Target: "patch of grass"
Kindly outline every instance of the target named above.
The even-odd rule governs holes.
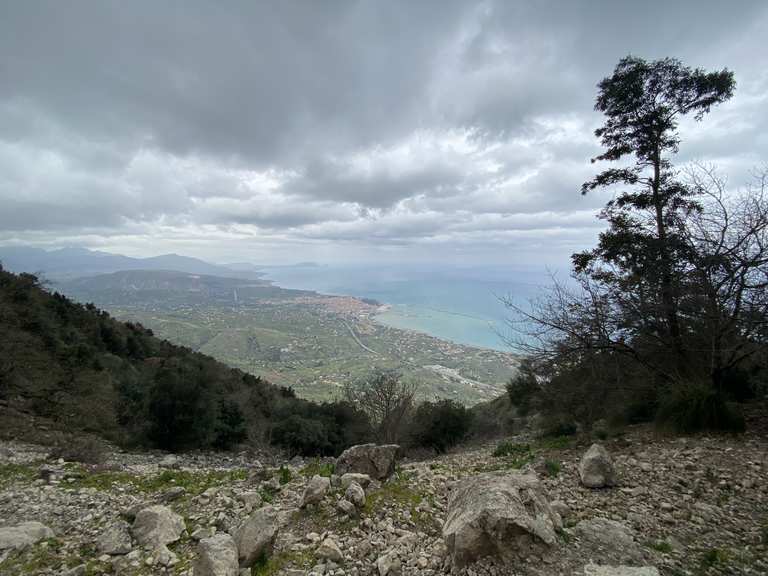
[[[727,550],[713,548],[704,552],[701,557],[700,565],[703,569],[707,569],[721,565],[727,565],[730,555]]]
[[[290,469],[286,467],[281,465],[278,471],[278,475],[279,483],[282,485],[288,484],[292,479],[293,475]]]
[[[20,551],[13,552],[4,560],[0,564],[0,574],[32,574],[52,571],[54,568],[58,568],[62,563],[62,559],[58,552],[64,544],[56,538],[51,538],[40,542],[35,545]]]
[[[162,491],[179,486],[185,488],[189,496],[197,496],[209,488],[246,480],[247,472],[243,469],[219,471],[221,470],[195,471],[166,470],[156,475],[150,476],[140,476],[122,471],[108,471],[91,473],[83,469],[76,472],[76,477],[63,486],[76,489],[85,488],[94,488],[98,490],[107,491],[117,486],[130,487],[138,492],[151,493]]]
[[[556,450],[567,449],[572,445],[573,439],[572,437],[563,435],[540,438],[535,443],[535,448],[538,450]]]
[[[300,474],[308,478],[310,478],[316,475],[325,477],[329,477],[335,472],[335,466],[333,462],[323,463],[318,459],[315,459],[304,467],[300,472]]]
[[[561,466],[559,462],[552,460],[546,460],[544,464],[546,473],[549,477],[554,477],[558,476],[561,470]]]
[[[672,552],[673,548],[671,544],[664,540],[655,540],[647,542],[646,546],[656,551],[664,554],[668,554]]]
[[[521,444],[509,441],[504,441],[499,443],[492,454],[493,457],[508,457],[513,456],[518,457],[530,453],[531,449],[530,445],[526,444]]]
[[[383,484],[381,488],[368,495],[363,511],[367,514],[372,514],[378,511],[382,504],[391,502],[408,506],[413,509],[422,501],[423,496],[409,485],[410,476],[402,472],[397,472],[390,480]]]
[[[29,482],[35,479],[37,475],[37,467],[31,464],[26,464],[6,463],[4,464],[0,464],[0,488],[4,488],[15,482]]]
[[[277,554],[271,557],[262,559],[253,566],[250,571],[252,576],[275,576],[282,573],[287,568],[294,568],[303,570],[307,570],[315,564],[316,559],[313,553],[309,551],[297,551],[293,552],[285,551]]]

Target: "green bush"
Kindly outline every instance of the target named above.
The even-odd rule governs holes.
[[[215,427],[213,446],[218,449],[223,450],[229,450],[237,444],[244,441],[247,437],[246,424],[240,408],[236,402],[229,400],[228,401],[222,400],[219,405],[219,412]]]
[[[438,453],[443,453],[463,440],[469,432],[472,419],[472,414],[465,407],[450,400],[442,400],[435,402],[425,402],[419,405],[414,414],[410,424],[410,445],[414,447],[429,448],[434,450]]]
[[[680,433],[693,433],[703,431],[743,432],[745,428],[745,422],[743,416],[715,390],[710,385],[699,383],[691,383],[678,386],[670,390],[662,397],[657,416],[658,425],[671,428]]]

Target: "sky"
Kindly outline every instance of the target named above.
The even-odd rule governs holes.
[[[580,196],[580,186],[600,169],[589,160],[601,151],[593,132],[602,120],[593,109],[597,85],[627,53],[648,59],[675,57],[692,67],[733,70],[737,83],[734,99],[714,110],[702,123],[686,122],[680,127],[683,141],[677,162],[710,162],[738,188],[768,159],[768,2],[733,1],[625,2],[595,0],[550,2],[357,1],[57,1],[0,2],[0,245],[81,246],[141,257],[173,252],[219,262],[290,263],[299,261],[468,264],[539,266],[567,262],[570,253],[593,246],[603,223],[594,217],[611,192]]]

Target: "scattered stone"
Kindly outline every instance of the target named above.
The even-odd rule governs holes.
[[[193,563],[194,576],[237,576],[239,573],[238,550],[233,538],[227,534],[217,534],[199,541],[197,552],[197,557]]]
[[[114,555],[121,555],[128,554],[132,548],[131,537],[129,531],[129,526],[127,522],[120,520],[106,529],[97,540],[97,548],[101,554]]]
[[[584,567],[584,576],[659,576],[659,572],[657,568],[648,566],[641,567],[617,566],[597,565],[590,563]]]
[[[581,540],[581,547],[590,551],[593,557],[600,557],[603,561],[616,562],[636,562],[642,560],[642,550],[637,542],[631,529],[620,522],[598,517],[580,521],[573,529],[574,534]]]
[[[317,548],[316,553],[319,558],[332,561],[338,563],[342,563],[344,559],[344,556],[338,544],[333,538],[326,537]]]
[[[554,500],[550,504],[551,509],[556,513],[563,519],[567,518],[571,513],[569,506],[562,500]]]
[[[358,513],[356,506],[349,501],[345,499],[340,499],[337,504],[337,509],[344,514],[350,517],[356,517]]]
[[[330,488],[330,482],[329,478],[318,475],[314,475],[306,485],[302,498],[300,508],[305,508],[307,505],[316,504],[322,501]]]
[[[269,506],[258,509],[253,513],[240,525],[235,534],[235,542],[238,549],[240,567],[250,567],[262,557],[271,555],[279,530],[277,510],[273,507]]]
[[[558,519],[549,506],[537,477],[532,473],[513,472],[508,474],[489,473],[467,478],[456,483],[449,498],[447,517],[443,529],[443,536],[454,566],[461,567],[484,556],[494,556],[506,562],[541,554],[545,549],[556,542],[556,527]]]
[[[578,467],[579,476],[582,484],[587,487],[592,488],[599,488],[616,485],[616,474],[612,460],[608,452],[601,444],[594,443],[584,455],[581,460]]]
[[[365,491],[363,489],[357,482],[350,483],[345,492],[344,498],[358,508],[361,508],[365,505],[366,499]]]
[[[376,567],[380,576],[399,576],[402,568],[402,563],[396,553],[392,552],[388,552],[377,559],[376,563]]]
[[[394,472],[397,454],[399,450],[399,445],[384,445],[366,444],[351,447],[344,451],[336,461],[335,471],[342,476],[350,472],[355,473],[365,474],[372,478],[382,480],[387,478]]]
[[[247,506],[251,506],[253,508],[257,508],[262,505],[263,501],[261,494],[257,491],[248,491],[237,494],[237,499]]]
[[[353,481],[360,485],[363,489],[367,489],[371,481],[371,477],[366,474],[354,473],[347,473],[340,477],[341,488],[346,489]]]
[[[141,510],[136,516],[131,529],[133,536],[140,545],[156,547],[177,541],[185,529],[183,518],[165,506],[155,505]]]
[[[55,537],[54,533],[50,528],[39,522],[35,521],[28,521],[15,526],[5,527],[0,527],[0,552],[13,549],[17,550],[21,550],[42,540]]]
[[[162,468],[179,468],[179,459],[176,455],[168,454],[159,461],[158,466]]]
[[[168,503],[176,500],[180,498],[186,494],[186,489],[180,486],[176,486],[169,489],[161,494],[160,499],[161,502]]]

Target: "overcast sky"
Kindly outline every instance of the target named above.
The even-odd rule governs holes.
[[[599,151],[592,132],[601,119],[593,110],[597,82],[627,53],[650,59],[673,56],[692,66],[733,69],[738,83],[735,97],[698,125],[684,126],[680,159],[715,162],[735,186],[745,183],[749,170],[768,160],[768,3],[732,1],[649,2],[587,1],[536,2],[362,1],[66,1],[0,1],[0,244],[77,245],[140,256],[174,252],[220,262],[447,261],[533,265],[566,261],[571,252],[593,245],[601,224],[593,216],[607,195],[579,196],[580,184],[598,170],[588,159]]]

